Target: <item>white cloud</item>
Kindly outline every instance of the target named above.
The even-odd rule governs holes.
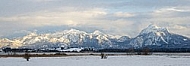
[[[22,1],[26,1],[37,2],[48,2],[55,1],[59,1],[57,0],[24,0]]]
[[[171,29],[180,30],[184,30],[188,29],[188,28],[184,26],[178,25],[174,24],[176,25],[170,26],[168,27]]]
[[[0,17],[0,21],[3,22],[3,21],[7,22],[5,21],[14,22],[20,22],[34,26],[45,26],[49,25],[54,26],[66,25],[75,26],[77,25],[91,23],[87,21],[89,21],[95,18],[98,18],[107,14],[105,11],[97,9],[91,9],[93,10],[77,11],[69,11],[65,12],[59,11],[54,12],[48,11],[37,12],[28,14],[21,15],[8,17]]]
[[[190,26],[186,26],[188,27],[184,26],[175,24],[171,25],[167,28],[171,30],[170,32],[182,35],[189,37],[190,37],[189,33],[190,29],[189,30]]]
[[[171,12],[183,12],[188,11],[190,10],[185,10],[179,9],[176,7],[171,7],[167,8],[162,8],[155,11],[156,13],[160,13]]]
[[[167,28],[171,31],[169,32],[176,33],[182,35],[184,35],[190,37],[190,35],[188,34],[190,30],[190,29],[188,29],[190,26],[190,21],[189,23],[190,16],[186,15],[190,13],[190,10],[186,9],[186,6],[185,8],[183,7],[184,8],[176,7],[170,7],[168,8],[164,8],[158,9],[152,12],[150,16],[151,16],[150,19],[146,19],[145,22],[150,22],[158,25],[164,27],[169,27]]]
[[[151,19],[148,19],[149,21],[157,23],[155,22],[161,22],[172,23],[179,24],[184,23],[182,24],[189,23],[189,20],[190,16],[186,15],[189,14],[190,14],[190,10],[183,7],[184,8],[178,7],[168,7],[166,8],[167,7],[159,9],[153,11],[151,14]]]
[[[131,17],[135,16],[135,14],[124,12],[116,12],[114,15],[118,17]]]
[[[121,18],[114,20],[110,19],[109,16],[113,16],[113,18],[117,17],[119,16],[114,14],[116,13],[109,15],[111,14],[107,14],[107,13],[104,9],[96,8],[94,9],[87,10],[73,11],[61,11],[63,10],[55,11],[42,11],[31,13],[14,16],[8,17],[0,17],[0,22],[5,22],[16,23],[20,24],[27,25],[27,27],[25,27],[26,28],[21,30],[25,30],[37,27],[50,26],[60,26],[65,25],[73,27],[82,27],[87,26],[87,27],[91,26],[98,29],[103,30],[107,33],[117,35],[131,35],[126,33],[127,32],[131,31],[127,29],[122,29],[125,28],[128,26],[132,26],[133,23],[134,22],[123,19],[119,19]],[[22,28],[24,27],[16,27],[15,29]],[[126,15],[128,13],[123,13]],[[123,15],[121,15],[122,16],[123,18]],[[1,24],[4,25],[6,24]],[[18,33],[17,31],[16,33]]]
[[[188,35],[190,26],[190,15],[189,17],[190,11],[189,2],[188,0],[176,1],[167,1],[163,0],[159,1],[144,0],[143,1],[137,0],[131,1],[123,0],[119,1],[99,0],[95,1],[91,0],[90,1],[84,0],[67,0],[69,1],[63,0],[16,0],[11,4],[7,4],[7,6],[12,6],[10,7],[6,7],[3,5],[7,2],[13,2],[6,0],[8,1],[1,2],[0,6],[2,9],[0,13],[0,30],[1,30],[0,34],[3,35],[17,31],[30,29],[31,30],[40,27],[48,28],[45,26],[63,26],[61,25],[72,27],[80,28],[84,27],[84,29],[87,29],[87,27],[91,27],[95,29],[99,29],[104,31],[108,33],[123,35],[129,35],[133,37],[137,35],[142,29],[146,27],[150,24],[153,23],[157,24],[162,27],[169,27],[170,31],[174,33],[185,34],[183,35]]]

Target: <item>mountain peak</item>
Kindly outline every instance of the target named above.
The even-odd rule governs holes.
[[[79,32],[79,30],[75,29],[71,29],[67,31],[71,32]]]
[[[161,27],[158,27],[158,26],[154,24],[150,24],[147,28],[152,29],[157,29]]]
[[[101,32],[102,31],[96,30],[91,34],[100,35],[105,34]]]
[[[35,32],[31,32],[33,33],[29,33],[28,36],[35,36],[39,35]]]
[[[69,30],[65,30],[65,32],[70,33],[86,33],[86,32],[75,29],[71,29]]]
[[[151,32],[156,33],[163,32],[161,33],[166,33],[167,32],[168,33],[169,32],[167,28],[163,27],[159,27],[153,24],[150,25],[146,28],[141,31],[140,35],[151,33]]]

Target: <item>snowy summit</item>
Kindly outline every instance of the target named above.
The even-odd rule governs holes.
[[[146,28],[141,31],[140,35],[152,33],[156,33],[159,37],[161,34],[168,33],[169,33],[168,29],[164,27],[159,27],[153,24],[150,25]]]

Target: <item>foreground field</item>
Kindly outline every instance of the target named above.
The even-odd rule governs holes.
[[[146,56],[142,55],[129,55],[127,56],[108,56],[108,58],[106,59],[100,59],[100,56],[78,56],[60,57],[33,57],[29,60],[31,61],[26,61],[26,60],[20,57],[16,57],[0,58],[0,62],[1,66],[190,66],[190,56],[175,56],[161,55],[163,56],[155,55],[150,55]]]

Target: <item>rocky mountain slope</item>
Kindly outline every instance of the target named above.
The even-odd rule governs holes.
[[[154,45],[154,48],[177,48],[190,47],[190,39],[186,37],[176,34],[170,33],[167,28],[159,27],[158,27],[155,25],[149,25],[147,28],[143,29],[139,35],[137,37],[133,38],[131,42],[130,41],[130,45],[131,45],[136,48],[144,47],[148,46],[152,46],[153,47]]]
[[[45,34],[41,34],[31,33],[23,37],[12,40],[6,39],[7,40],[3,39],[1,41],[1,45],[2,45],[1,47],[5,46],[16,47],[34,48],[40,48],[57,47],[63,46],[74,47],[86,47],[103,48],[107,48],[112,47],[114,42],[116,42],[114,43],[124,41],[126,40],[125,37],[117,38],[116,36],[105,34],[97,30],[92,33],[87,33],[83,31],[81,31],[74,29],[70,29],[72,30],[65,30],[61,32],[49,33]],[[18,44],[19,44],[18,46],[14,46],[16,42]],[[128,36],[127,39],[129,39]]]

